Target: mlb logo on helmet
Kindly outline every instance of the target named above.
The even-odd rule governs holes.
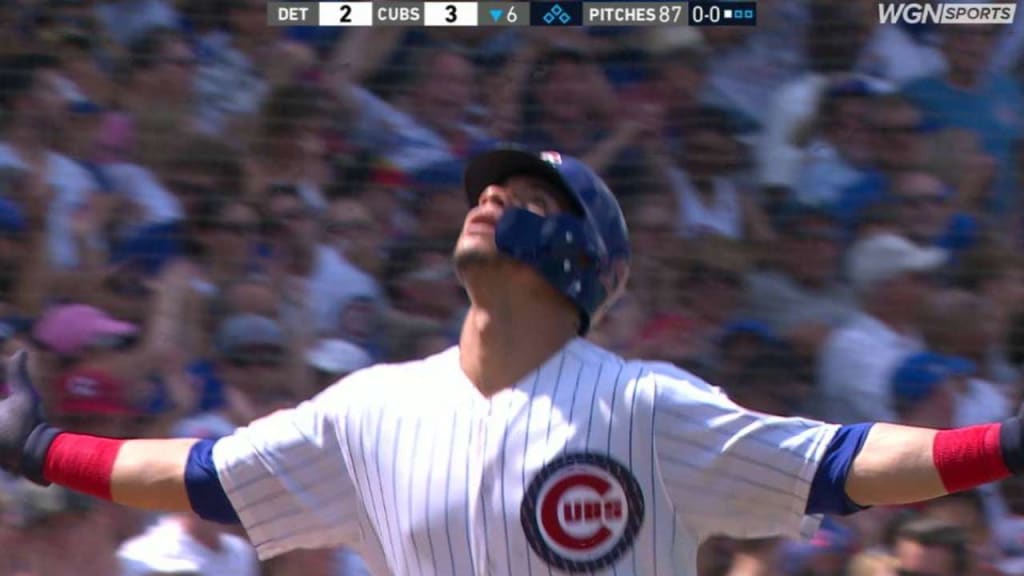
[[[562,160],[561,156],[558,152],[550,151],[545,151],[540,154],[541,159],[550,164],[557,166],[562,164]]]

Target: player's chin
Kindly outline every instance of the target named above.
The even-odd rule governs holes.
[[[488,266],[501,262],[503,258],[492,241],[488,242],[483,241],[479,238],[463,238],[457,245],[453,254],[453,263],[457,271],[463,271],[477,267]]]

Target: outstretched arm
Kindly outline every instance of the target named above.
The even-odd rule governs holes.
[[[1015,416],[1002,422],[944,430],[938,430],[881,423],[841,427],[833,437],[817,469],[807,501],[807,513],[848,514],[869,506],[909,504],[932,499],[948,494],[970,489],[1024,472],[1024,459],[1020,419]]]
[[[183,512],[193,511],[186,487],[186,468],[191,451],[198,441],[194,439],[140,439],[126,441],[120,446],[112,467],[110,484],[111,500],[126,506],[149,510]]]
[[[156,511],[193,512],[204,519],[225,523],[242,523],[262,559],[299,547],[331,547],[353,543],[360,537],[358,494],[347,464],[348,445],[337,423],[344,421],[345,407],[352,405],[353,386],[334,387],[292,409],[279,411],[215,441],[206,439],[121,440],[66,432],[47,424],[41,416],[38,399],[28,380],[26,354],[22,352],[7,362],[7,396],[0,401],[0,467],[42,485],[54,484],[132,507]],[[360,381],[353,376],[349,383]]]
[[[893,505],[927,500],[942,496],[947,493],[934,462],[933,450],[936,434],[935,430],[908,427],[891,424],[874,424],[868,433],[863,447],[853,462],[846,480],[846,493],[852,501],[862,506]]]
[[[927,500],[999,480],[1021,472],[1021,428],[1017,417],[1003,422],[942,431],[889,424],[876,424],[872,426],[859,453],[853,461],[845,485],[847,495],[854,502],[862,506],[903,504]]]
[[[20,352],[7,361],[5,382],[8,394],[0,403],[0,467],[42,485],[58,484],[81,492],[129,506],[150,510],[181,512],[194,510],[187,481],[189,467],[201,466],[203,453],[212,451],[212,442],[193,439],[126,440],[71,433],[49,425],[43,418],[38,396],[30,384],[27,353]],[[207,486],[192,487],[209,490],[209,481]]]

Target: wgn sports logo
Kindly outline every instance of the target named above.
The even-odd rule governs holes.
[[[907,2],[878,2],[879,23],[887,24],[1012,24],[1015,16],[1016,3],[929,3]]]

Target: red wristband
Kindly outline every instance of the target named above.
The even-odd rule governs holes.
[[[933,462],[945,488],[950,493],[966,490],[1007,478],[1011,475],[1003,456],[1000,437],[1001,424],[996,423],[940,431],[936,434],[933,445]]]
[[[107,438],[63,432],[54,439],[47,452],[43,466],[43,477],[48,481],[79,492],[107,500],[111,500],[111,477],[115,460],[124,440]]]

